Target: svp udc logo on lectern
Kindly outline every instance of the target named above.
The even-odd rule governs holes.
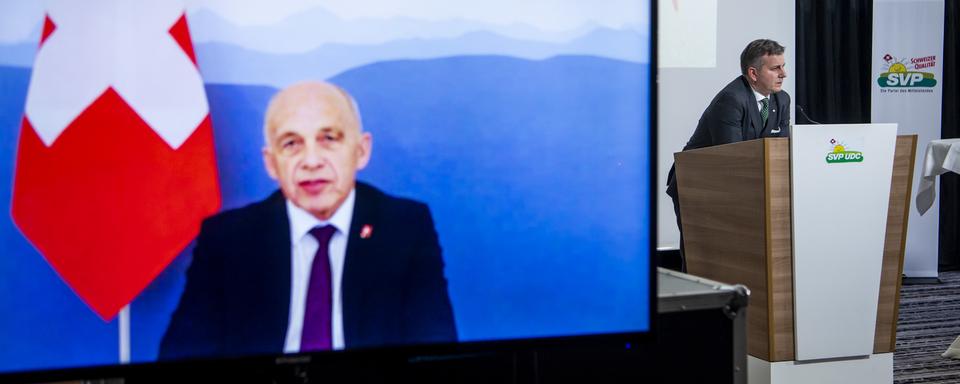
[[[933,73],[923,71],[924,69],[929,70],[935,67],[937,62],[936,55],[923,56],[900,59],[886,53],[883,57],[885,67],[883,71],[876,80],[882,93],[889,92],[932,92],[932,89],[937,83]]]
[[[826,160],[827,164],[840,163],[863,162],[864,157],[862,152],[858,151],[849,150],[847,144],[836,139],[831,139],[830,142],[832,149],[826,156]]]

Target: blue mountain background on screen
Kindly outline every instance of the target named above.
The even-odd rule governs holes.
[[[347,89],[358,100],[364,127],[374,138],[372,160],[357,177],[391,194],[428,203],[439,233],[460,340],[469,341],[643,331],[649,329],[650,245],[649,58],[566,54],[562,48],[538,43],[532,52],[544,57],[483,54],[388,60],[371,56],[370,62],[329,73],[301,64],[295,73],[276,74],[271,81],[244,83],[227,81],[283,62],[267,55],[228,66],[227,54],[242,57],[250,52],[206,43],[197,50],[210,105],[224,209],[236,208],[262,199],[277,188],[264,170],[261,155],[263,114],[270,97],[283,85],[302,78],[326,79]],[[0,215],[0,296],[0,372],[117,363],[117,320],[106,324],[84,305],[15,227],[9,215],[17,143],[30,75],[29,60],[20,57],[34,54],[28,46],[0,46],[5,61],[0,62],[0,205],[7,214]],[[191,257],[189,247],[131,304],[133,362],[152,361],[182,289]],[[600,31],[626,47],[642,39]],[[595,33],[580,40],[598,39]],[[212,53],[224,48],[232,53]]]

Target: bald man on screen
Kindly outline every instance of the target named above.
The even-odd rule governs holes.
[[[448,342],[456,341],[457,336],[440,247],[428,206],[415,201],[390,196],[369,185],[356,181],[356,172],[367,166],[372,148],[372,135],[362,129],[355,101],[343,89],[325,82],[304,82],[281,91],[271,101],[265,116],[263,159],[268,175],[279,183],[279,190],[263,201],[209,217],[202,225],[182,298],[161,343],[160,359],[191,357],[291,353],[333,349]]]

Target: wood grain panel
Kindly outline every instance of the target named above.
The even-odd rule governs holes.
[[[885,238],[874,345],[874,353],[886,353],[895,351],[896,331],[905,247],[912,190],[912,184],[916,154],[917,135],[898,135],[896,145]]]
[[[765,164],[767,219],[767,261],[769,277],[768,299],[770,311],[770,361],[786,361],[795,359],[794,326],[792,232],[791,203],[792,205],[789,139],[783,138],[765,139]]]
[[[770,359],[768,308],[769,303],[765,231],[764,145],[762,140],[755,140],[675,153],[676,172],[683,229],[685,254],[688,270],[692,274],[731,284],[743,284],[750,288],[751,296],[747,319],[747,348],[749,354],[764,359]]]

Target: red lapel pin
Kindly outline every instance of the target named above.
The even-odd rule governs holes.
[[[363,239],[367,239],[371,237],[372,235],[373,230],[373,226],[369,224],[364,224],[361,229],[360,233],[360,237]]]

